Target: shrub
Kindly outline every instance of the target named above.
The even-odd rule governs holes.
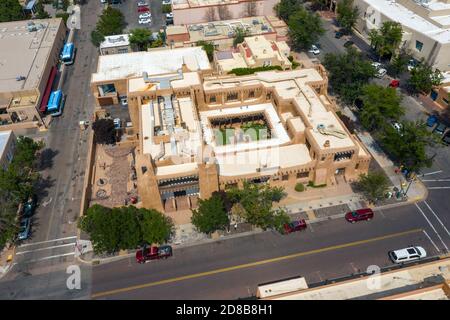
[[[299,192],[303,192],[305,189],[304,185],[301,183],[297,183],[295,186],[295,191]]]
[[[313,181],[309,181],[308,184],[309,187],[318,188],[325,187],[328,185],[326,184],[315,185]]]
[[[249,75],[253,74],[257,72],[263,71],[276,70],[282,71],[283,69],[279,66],[266,66],[266,67],[246,68],[237,68],[233,69],[228,73],[233,74],[234,74],[238,76]]]

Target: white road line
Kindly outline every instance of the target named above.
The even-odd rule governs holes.
[[[449,182],[450,180],[450,179],[424,179],[420,181],[424,182]]]
[[[425,230],[422,230],[423,232],[435,248],[436,248],[437,252],[440,252],[440,250],[432,240],[431,238]]]
[[[446,227],[442,222],[435,212],[432,209],[426,201],[424,201],[425,204],[435,217],[438,221],[449,236],[450,236],[450,232],[449,231]]]
[[[75,243],[68,243],[70,244],[66,244],[54,246],[43,248],[41,248],[33,250],[24,251],[16,252],[16,255],[24,254],[32,252],[36,252],[40,251],[53,249],[56,248],[71,246],[75,246],[77,244]]]
[[[42,261],[51,259],[61,257],[73,255],[75,255],[75,252],[73,252],[71,253],[62,254],[58,255],[50,256],[38,259],[26,261],[23,262],[25,263],[30,263]]]
[[[37,245],[45,243],[61,241],[65,240],[74,239],[78,237],[76,236],[72,236],[70,237],[62,238],[50,240],[43,241],[39,242],[24,244],[20,245],[19,248],[35,245]]]
[[[428,173],[423,174],[423,176],[431,175],[443,172],[442,170],[438,170],[440,171],[436,171]]]
[[[420,207],[419,207],[416,202],[416,206],[422,214],[423,216],[431,227],[438,237],[444,246],[448,253],[449,249],[448,248],[442,239],[440,235],[437,231],[433,225],[426,216],[425,214]]]
[[[430,187],[426,188],[430,190],[431,189],[450,189],[450,186],[446,187]]]

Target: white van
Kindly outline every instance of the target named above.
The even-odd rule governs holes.
[[[427,256],[426,252],[423,247],[417,246],[415,247],[410,247],[403,249],[392,251],[391,250],[388,254],[393,263],[401,263],[408,262],[421,259],[426,257]]]

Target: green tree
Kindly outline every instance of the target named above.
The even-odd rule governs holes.
[[[42,1],[38,1],[36,4],[36,18],[41,19],[46,19],[51,17],[48,13],[44,8],[43,3]]]
[[[140,211],[136,207],[132,206],[126,206],[118,208],[116,207],[111,210],[110,214],[110,218],[116,225],[114,229],[116,230],[118,239],[117,244],[117,249],[123,250],[136,248],[142,241],[141,225],[140,221],[139,216]]]
[[[92,126],[92,127],[94,131],[94,139],[95,143],[100,144],[114,144],[116,141],[116,136],[114,123],[112,119],[108,119],[104,118],[105,119],[99,119],[94,122]]]
[[[327,6],[328,1],[326,0],[311,0],[311,6],[312,10],[316,11],[319,10],[324,10]]]
[[[152,40],[150,47],[153,48],[160,47],[164,46],[165,39],[164,34],[165,33],[159,32],[157,38]]]
[[[442,82],[443,78],[444,78],[439,69],[433,71],[430,65],[424,62],[422,62],[415,67],[411,71],[411,76],[408,81],[408,83],[414,92],[420,93],[429,94],[434,86],[439,86]]]
[[[338,93],[343,102],[351,105],[360,94],[362,86],[368,83],[370,79],[375,76],[375,70],[370,61],[364,59],[362,55],[354,48],[348,48],[346,53],[342,54],[325,54],[324,65],[328,71],[329,75],[329,81],[335,92]]]
[[[3,194],[4,195],[0,195],[0,251],[7,242],[11,242],[15,237],[18,231],[16,220],[17,214],[17,208],[18,204],[7,197]]]
[[[115,35],[123,33],[123,29],[125,26],[125,22],[124,17],[120,10],[111,7],[107,7],[103,12],[98,21],[96,25],[96,30],[104,36]]]
[[[241,217],[247,222],[263,229],[273,228],[280,230],[283,224],[289,221],[289,218],[283,209],[272,209],[273,202],[278,202],[286,195],[281,187],[272,187],[268,185],[254,184],[256,183],[245,182],[243,188],[244,189],[233,188],[227,191],[229,197],[233,202],[237,202],[241,204],[244,210],[242,213],[245,216]]]
[[[359,176],[359,180],[356,184],[357,188],[362,192],[364,197],[371,203],[375,203],[379,200],[383,198],[389,189],[389,180],[383,172],[379,171],[377,172],[370,172],[367,174],[362,174]]]
[[[93,46],[99,47],[101,43],[105,40],[105,38],[101,33],[96,30],[92,30],[94,31],[91,31],[91,42],[95,45]]]
[[[172,12],[172,6],[169,4],[163,4],[162,7],[162,13],[165,14]]]
[[[192,215],[191,222],[199,231],[204,233],[209,234],[217,230],[222,230],[226,228],[229,224],[229,219],[225,207],[224,203],[222,199],[219,195],[213,195],[208,199],[200,199],[198,209],[192,210]]]
[[[321,19],[318,14],[309,12],[301,6],[297,11],[290,16],[288,21],[289,31],[289,35],[292,42],[294,48],[299,49],[305,49],[310,48],[312,44],[316,43],[320,36],[324,34],[325,30],[323,29]]]
[[[411,58],[411,56],[410,55],[405,53],[406,52],[400,52],[395,55],[392,58],[389,65],[388,70],[389,68],[389,73],[393,75],[393,76],[397,76],[401,74],[406,71],[407,71],[407,67],[408,63]]]
[[[24,20],[26,17],[23,13],[22,7],[19,2],[18,0],[1,0],[0,3],[0,22],[7,22],[11,21]]]
[[[412,172],[418,172],[423,168],[432,166],[432,157],[428,156],[426,151],[427,147],[435,147],[441,144],[438,137],[428,130],[425,123],[420,121],[414,122],[404,121],[406,122],[401,122],[401,130],[399,132],[389,125],[385,129],[381,141],[383,147],[398,163],[403,165]]]
[[[146,51],[149,45],[151,44],[152,40],[151,38],[152,34],[151,30],[143,28],[138,28],[130,31],[129,41],[135,50],[142,51]]]
[[[243,42],[245,38],[248,34],[248,32],[244,29],[239,27],[235,29],[235,34],[233,42],[233,47],[237,47],[237,45]]]
[[[166,242],[170,237],[173,231],[173,223],[170,217],[166,216],[160,212],[156,210],[152,209],[147,209],[141,208],[139,212],[141,216],[141,227],[143,239],[146,243],[153,244],[162,244]]]
[[[344,28],[346,32],[351,32],[352,29],[356,23],[359,15],[359,8],[353,5],[353,0],[343,0],[338,3],[337,10],[337,20],[340,25]]]
[[[214,44],[210,42],[205,41],[201,40],[203,41],[199,41],[195,44],[198,46],[201,46],[205,51],[210,62],[212,62],[214,59]]]
[[[394,88],[384,87],[374,84],[369,84],[362,87],[362,94],[360,98],[363,102],[363,107],[359,113],[359,117],[362,124],[369,131],[382,129],[390,120],[398,120],[400,116],[404,114],[404,110],[400,104],[402,99]]]
[[[373,28],[369,33],[369,38],[371,45],[375,50],[380,59],[387,56],[392,57],[398,49],[401,42],[403,32],[401,23],[390,21],[384,22],[379,30]]]
[[[274,8],[277,13],[277,16],[286,22],[289,20],[290,16],[296,12],[302,5],[304,1],[300,0],[281,0]]]

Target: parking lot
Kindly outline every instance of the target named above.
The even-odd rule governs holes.
[[[151,23],[147,24],[140,24],[138,23],[140,13],[137,6],[138,0],[122,0],[122,3],[118,4],[112,4],[111,6],[118,9],[124,14],[125,20],[127,24],[124,32],[127,33],[131,30],[137,28],[148,28],[154,32],[158,32],[161,28],[165,26],[165,16],[162,12],[162,0],[143,0],[149,4],[150,11],[152,16]]]

